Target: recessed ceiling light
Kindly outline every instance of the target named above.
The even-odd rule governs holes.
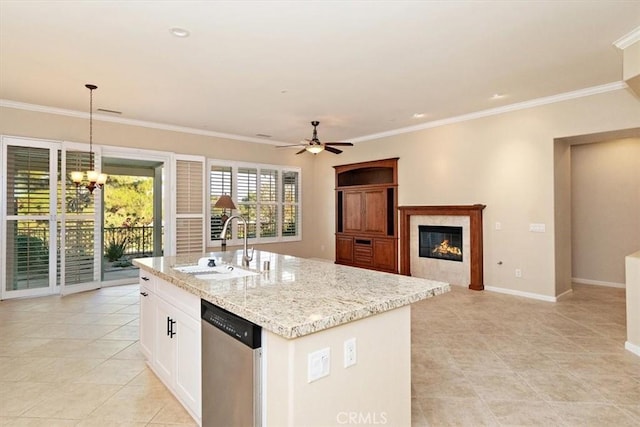
[[[492,95],[491,99],[494,100],[501,99],[505,97],[507,95],[499,93],[496,93]]]
[[[169,29],[170,33],[177,37],[181,38],[185,38],[189,36],[190,32],[187,30],[183,28],[177,27],[173,27]]]
[[[424,118],[425,116],[425,114],[423,113],[414,113],[412,117],[417,119],[418,118]]]

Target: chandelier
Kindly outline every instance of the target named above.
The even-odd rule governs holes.
[[[93,90],[97,89],[97,86],[92,84],[87,84],[84,86],[90,90],[90,100],[89,123],[89,135],[90,147],[89,170],[86,171],[86,179],[87,183],[83,185],[92,193],[95,188],[102,188],[106,182],[107,178],[107,175],[103,173],[99,173],[95,170],[94,163],[94,154],[92,148],[93,130],[93,122],[92,118],[93,112]],[[81,171],[72,171],[70,175],[73,183],[78,187],[82,184],[85,174]]]

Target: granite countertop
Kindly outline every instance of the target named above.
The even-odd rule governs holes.
[[[159,257],[135,259],[134,264],[154,275],[287,339],[296,338],[403,306],[450,291],[449,284],[442,282],[339,265],[328,262],[301,258],[256,250],[249,268],[241,267],[242,250],[167,257]],[[214,258],[218,265],[229,264],[258,274],[249,276],[220,280],[208,280],[178,271],[174,267],[194,265],[203,257]],[[265,260],[270,262],[269,270],[262,271]]]

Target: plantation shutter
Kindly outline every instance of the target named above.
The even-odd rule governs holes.
[[[277,237],[278,233],[278,171],[270,169],[261,169],[260,174],[260,189],[259,228],[260,237]]]
[[[258,172],[257,168],[250,168],[240,167],[237,173],[237,208],[241,215],[248,221],[247,228],[247,233],[249,238],[256,238],[257,204]],[[238,229],[238,238],[244,238],[244,229]]]
[[[55,238],[49,222],[51,217],[51,166],[50,162],[51,150],[47,148],[29,147],[8,145],[6,155],[6,173],[5,177],[6,189],[6,273],[6,291],[20,290],[49,287],[50,267],[50,239]]]
[[[204,206],[204,159],[184,158],[176,157],[176,193],[175,197],[176,203],[175,246],[177,255],[193,252],[201,253],[205,251],[204,240],[204,221],[205,217]]]
[[[215,208],[215,204],[222,195],[228,195],[233,197],[233,185],[232,170],[231,166],[217,166],[215,165],[210,167],[209,176],[209,200],[211,213],[210,240],[221,240],[220,236],[223,226],[223,220],[224,216],[228,217],[233,213],[229,210],[220,208]],[[227,236],[231,235],[228,231]]]
[[[282,236],[285,237],[298,236],[300,231],[300,208],[299,193],[300,189],[299,172],[295,171],[283,171],[282,188],[282,201],[283,205],[282,214]]]

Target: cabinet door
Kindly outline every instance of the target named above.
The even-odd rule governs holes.
[[[175,330],[175,323],[171,323],[172,321],[177,322],[175,314],[175,309],[170,305],[160,298],[156,299],[156,336],[154,364],[157,374],[161,376],[167,384],[173,384],[174,377],[173,377],[176,358],[175,351],[176,351],[175,336],[172,338],[170,331],[171,326]]]
[[[201,323],[181,312],[176,312],[177,318],[177,323],[174,329],[175,334],[173,338],[175,342],[176,349],[175,382],[175,389],[184,404],[190,407],[197,418],[201,418]]]
[[[349,263],[353,262],[353,237],[336,236],[336,261],[339,263]]]
[[[386,211],[387,205],[386,188],[383,189],[367,190],[363,192],[364,206],[363,212],[364,222],[362,231],[370,233],[375,233],[386,234],[386,230],[387,216]]]
[[[344,232],[358,232],[362,231],[363,222],[362,221],[362,212],[363,204],[361,191],[344,191],[344,197],[343,208]]]
[[[156,306],[156,295],[143,285],[140,286],[140,321],[139,334],[140,350],[148,361],[152,361],[153,352],[156,332],[155,330],[156,312],[155,314]]]
[[[397,272],[397,262],[396,239],[374,239],[373,259],[374,267],[380,269],[392,272]]]

